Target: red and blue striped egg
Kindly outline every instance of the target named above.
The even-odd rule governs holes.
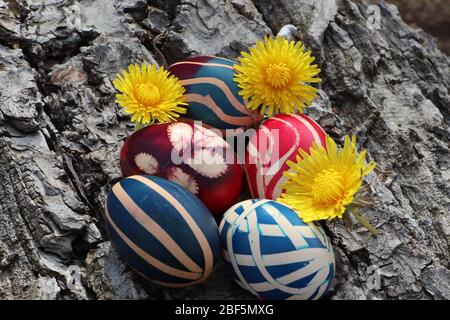
[[[289,159],[295,162],[300,148],[308,153],[314,142],[325,147],[326,145],[326,133],[314,120],[303,114],[278,114],[266,120],[256,129],[256,133],[251,137],[248,145],[246,151],[244,168],[248,184],[249,191],[253,198],[271,199],[276,200],[281,194],[283,190],[282,186],[286,179],[282,172],[291,170],[286,163]]]
[[[147,279],[161,285],[169,287],[183,287],[200,283],[209,277],[220,258],[220,243],[217,225],[212,215],[202,202],[184,187],[162,178],[152,176],[136,175],[124,179],[114,185],[108,195],[105,208],[106,226],[112,242],[122,259],[136,272]]]
[[[247,109],[242,98],[238,93],[240,89],[233,79],[235,72],[233,68],[235,62],[228,59],[212,56],[198,56],[188,58],[182,61],[172,64],[169,68],[170,72],[180,79],[186,90],[185,96],[188,104],[186,117],[192,119],[201,121],[208,125],[221,130],[230,129],[243,129],[251,127],[255,127],[262,118],[257,112]]]

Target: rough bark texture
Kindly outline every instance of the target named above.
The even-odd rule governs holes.
[[[450,35],[448,31],[450,28],[450,6],[448,0],[418,0],[414,1],[402,0],[389,0],[387,1],[394,4],[398,7],[402,17],[406,22],[414,26],[418,26],[422,28],[427,32],[438,38],[438,45],[441,50],[448,55],[450,52]]]
[[[191,288],[168,290],[145,282],[130,271],[120,260],[108,241],[103,225],[102,208],[105,197],[112,184],[119,179],[118,152],[124,138],[134,130],[128,118],[114,102],[114,89],[111,82],[117,71],[136,61],[170,63],[189,55],[212,54],[233,58],[265,34],[276,33],[283,24],[291,23],[298,26],[300,39],[311,49],[322,70],[321,96],[307,113],[318,120],[328,133],[341,142],[344,134],[357,133],[361,148],[368,148],[368,157],[379,163],[379,170],[367,178],[375,204],[363,212],[380,231],[379,238],[370,237],[362,228],[350,231],[339,221],[326,222],[325,227],[334,244],[337,261],[336,281],[332,299],[450,299],[450,232],[449,59],[438,50],[434,39],[402,22],[395,6],[381,4],[381,28],[371,31],[367,25],[367,2],[343,0],[124,0],[47,0],[0,0],[0,299],[24,298],[43,299],[155,299],[252,298],[232,282],[221,266],[206,283]],[[366,283],[371,274],[367,268],[373,265],[380,268],[381,288],[370,289]]]

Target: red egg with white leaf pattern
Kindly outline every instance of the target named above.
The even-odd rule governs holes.
[[[283,190],[282,186],[286,179],[282,172],[290,170],[286,162],[290,160],[295,162],[299,147],[308,153],[314,142],[320,145],[326,146],[326,133],[316,122],[307,116],[302,114],[279,114],[268,119],[263,122],[250,139],[246,151],[244,168],[248,184],[249,190],[253,198],[270,199],[276,200],[281,194]]]
[[[231,206],[236,203],[242,189],[242,169],[232,148],[222,137],[219,132],[216,132],[190,120],[183,120],[176,122],[150,125],[135,132],[128,138],[122,148],[120,158],[120,164],[123,177],[139,174],[147,174],[162,177],[179,184],[183,186],[200,198],[212,213],[216,216],[220,216]]]

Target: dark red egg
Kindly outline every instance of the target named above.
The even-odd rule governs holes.
[[[199,197],[208,208],[215,216],[219,216],[236,203],[242,189],[242,169],[232,148],[222,137],[220,133],[216,132],[190,120],[184,120],[176,122],[150,125],[135,132],[128,138],[122,148],[120,158],[120,164],[123,177],[140,174],[145,174],[159,176],[180,184]]]
[[[315,121],[303,114],[279,114],[264,121],[256,131],[256,133],[251,137],[246,150],[245,163],[244,167],[248,184],[249,191],[253,198],[270,199],[276,200],[282,194],[282,186],[286,179],[283,175],[283,172],[290,170],[286,162],[290,160],[295,162],[299,147],[308,153],[314,142],[322,146],[326,146],[326,133]]]

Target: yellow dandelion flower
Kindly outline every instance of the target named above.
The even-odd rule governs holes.
[[[310,64],[315,60],[310,51],[305,52],[302,42],[289,41],[282,37],[264,37],[264,42],[258,41],[254,47],[250,48],[250,53],[242,52],[242,56],[238,59],[238,63],[234,67],[236,71],[234,80],[242,90],[239,93],[247,103],[247,108],[252,110],[259,109],[262,115],[266,113],[269,117],[277,113],[286,113],[303,112],[303,108],[308,107],[317,95],[317,89],[307,83],[317,83],[321,81],[317,76],[321,70],[317,66]]]
[[[116,102],[125,109],[125,112],[132,115],[131,121],[143,124],[148,124],[157,121],[163,123],[175,120],[179,115],[186,113],[184,94],[185,90],[181,83],[177,78],[162,67],[158,68],[155,64],[138,66],[137,64],[128,65],[128,71],[122,69],[122,74],[117,74],[116,78],[113,82],[114,86],[120,93],[116,95]]]
[[[327,135],[325,148],[316,144],[311,147],[309,154],[300,149],[295,163],[291,161],[287,163],[291,170],[283,173],[288,179],[284,186],[285,191],[278,200],[292,207],[305,222],[309,222],[323,219],[342,218],[349,205],[355,205],[359,203],[355,196],[362,186],[362,178],[373,170],[377,164],[373,162],[366,164],[366,150],[358,154],[356,147],[356,139],[354,135],[350,141],[349,135],[345,137],[344,148],[338,148],[333,140]],[[355,217],[367,228],[372,232],[373,228],[365,221],[360,220],[361,216],[355,213]]]

